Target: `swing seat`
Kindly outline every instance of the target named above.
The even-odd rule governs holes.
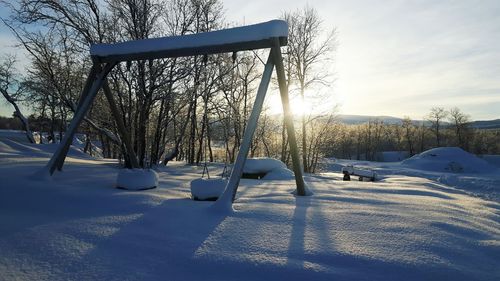
[[[146,190],[156,188],[158,185],[158,177],[157,173],[153,170],[149,169],[121,169],[118,174],[116,183],[116,187],[120,189],[131,190]]]
[[[200,178],[200,179],[191,180],[190,184],[191,196],[193,200],[200,201],[213,201],[217,200],[224,190],[226,186],[228,181],[226,179],[216,178],[218,179],[213,178],[213,179]]]

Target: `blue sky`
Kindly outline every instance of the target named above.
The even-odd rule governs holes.
[[[442,106],[447,108],[457,106],[477,120],[500,118],[500,16],[500,1],[493,0],[443,1],[405,1],[401,0],[369,1],[338,1],[233,0],[224,2],[227,20],[249,24],[276,18],[285,10],[294,10],[308,4],[316,8],[324,21],[324,27],[337,27],[339,45],[335,57],[336,82],[328,92],[332,100],[340,104],[340,114],[408,116],[419,119],[426,115],[431,107]],[[5,47],[13,45],[12,39],[5,27],[0,27],[1,53],[14,50]],[[0,115],[11,114],[4,104],[0,109]]]

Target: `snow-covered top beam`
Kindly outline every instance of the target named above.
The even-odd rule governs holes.
[[[226,29],[210,32],[187,35],[147,39],[110,44],[93,44],[90,49],[91,56],[102,62],[109,62],[176,57],[200,55],[231,52],[256,49],[269,48],[273,46],[272,38],[278,38],[281,46],[287,45],[288,30],[288,26],[286,22],[281,20],[272,20],[272,21],[251,25]]]

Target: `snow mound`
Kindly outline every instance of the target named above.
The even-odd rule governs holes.
[[[243,173],[254,174],[264,173],[268,173],[275,169],[280,169],[285,168],[286,170],[286,165],[282,162],[279,160],[271,158],[264,157],[260,157],[258,158],[248,158],[245,163],[243,170]]]
[[[227,184],[227,180],[219,178],[217,179],[206,179],[200,178],[202,179],[197,179],[190,181],[190,188],[193,200],[215,200],[221,195],[225,188]]]
[[[276,159],[264,157],[257,158],[250,158],[246,160],[245,165],[243,169],[243,178],[245,175],[249,178],[252,178],[266,180],[289,180],[294,178],[294,172],[288,169],[286,165],[281,161]],[[256,175],[256,177],[249,176],[250,175]]]
[[[143,190],[150,189],[154,188],[158,186],[158,177],[157,173],[153,170],[149,169],[121,169],[118,174],[116,182],[116,187],[121,189],[134,190]]]
[[[483,155],[480,157],[490,164],[499,168],[500,168],[500,155]]]
[[[308,182],[304,182],[305,196],[311,196],[315,194],[311,191],[310,186],[306,183]],[[297,196],[298,192],[297,188],[290,193],[292,194],[296,196]]]
[[[425,151],[401,162],[402,164],[414,169],[438,172],[465,173],[488,173],[494,171],[496,168],[484,160],[457,147],[439,147],[441,148],[436,148]]]

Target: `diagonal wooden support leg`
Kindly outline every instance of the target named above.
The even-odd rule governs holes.
[[[96,64],[94,63],[91,68],[90,72],[86,80],[84,88],[82,91],[74,114],[76,115],[76,112],[80,109],[82,104],[85,100],[89,93],[90,89],[93,84],[96,77],[101,69],[101,68],[100,64]],[[65,161],[60,159],[62,158],[60,156],[57,160],[56,166],[57,170],[61,170],[64,162]],[[69,148],[71,144],[69,145],[64,147],[64,151],[61,153],[66,155]],[[62,139],[61,142],[62,144]]]
[[[238,187],[240,179],[242,175],[243,169],[252,140],[255,131],[257,126],[259,116],[261,112],[263,104],[273,71],[274,65],[271,53],[270,53],[265,67],[261,82],[259,86],[253,107],[247,126],[245,130],[242,142],[235,162],[229,180],[223,193],[218,199],[214,205],[219,206],[222,208],[231,208],[232,203],[234,200]]]
[[[300,162],[297,143],[296,139],[294,126],[293,121],[293,117],[290,106],[289,99],[288,90],[286,85],[286,81],[285,74],[280,46],[278,39],[275,39],[275,47],[272,48],[273,59],[276,65],[276,70],[284,114],[284,119],[289,139],[290,150],[297,189],[297,195],[303,196],[307,195],[305,184],[303,178],[303,174]]]
[[[46,167],[50,175],[52,175],[56,169],[61,170],[65,160],[67,153],[72,142],[77,129],[91,105],[96,95],[101,87],[104,80],[107,75],[116,64],[117,63],[107,63],[103,69],[98,68],[96,71],[95,79],[88,79],[85,89],[88,89],[87,93],[82,93],[82,97],[85,97],[80,101],[80,105],[77,109],[71,122],[61,142]],[[94,74],[92,70],[90,75]],[[92,86],[88,86],[91,82]]]

